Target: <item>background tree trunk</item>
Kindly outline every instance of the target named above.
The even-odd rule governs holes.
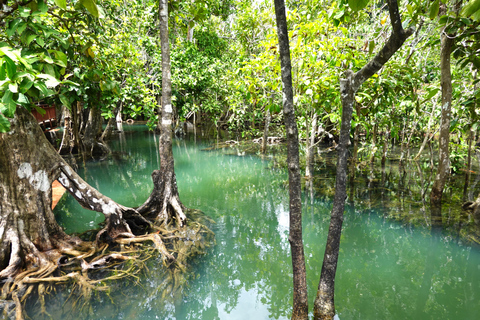
[[[267,107],[267,110],[265,112],[265,124],[261,150],[264,155],[266,152],[268,141],[268,134],[271,118],[271,114],[269,109]]]
[[[314,110],[313,115],[312,126],[311,128],[309,137],[307,139],[306,163],[306,170],[305,174],[307,178],[309,178],[313,177],[314,167],[313,169],[314,158],[314,154],[315,138],[317,130],[317,121],[318,117],[316,112]]]
[[[441,209],[442,195],[445,184],[450,172],[449,145],[449,139],[451,112],[452,96],[451,70],[450,63],[450,58],[454,42],[454,38],[442,32],[441,39],[441,50],[440,55],[442,103],[441,108],[441,120],[439,136],[439,159],[435,181],[434,181],[430,195],[431,212],[432,220],[432,226],[442,226]]]
[[[284,0],[274,0],[275,8],[278,38],[279,42],[281,65],[281,74],[283,86],[283,104],[284,118],[287,135],[288,152],[287,157],[289,176],[290,221],[289,240],[291,247],[293,274],[293,308],[292,319],[308,319],[308,301],[306,279],[306,272],[302,234],[301,180],[300,182],[299,151],[298,133],[294,107],[293,102],[293,92],[289,43]]]

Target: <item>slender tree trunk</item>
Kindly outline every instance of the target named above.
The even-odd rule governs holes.
[[[472,164],[471,163],[472,143],[475,139],[475,132],[472,127],[471,127],[469,131],[468,146],[467,166],[465,175],[465,179],[463,197],[463,201],[471,200],[469,199],[468,198],[468,189],[470,181]]]
[[[313,114],[312,125],[309,136],[307,139],[306,165],[306,177],[309,178],[313,177],[313,173],[314,171],[313,167],[314,159],[314,152],[315,138],[317,130],[317,121],[318,117],[316,112],[314,110]]]
[[[430,130],[432,123],[434,119],[434,116],[436,104],[434,102],[432,105],[432,109],[428,123],[426,133],[425,131],[425,136],[421,146],[417,154],[414,158],[413,160],[418,160],[418,159],[420,156],[425,147],[427,142],[430,138]]]
[[[317,294],[314,305],[314,319],[333,319],[335,314],[334,291],[335,276],[337,267],[345,201],[346,197],[347,157],[352,115],[356,92],[363,83],[377,72],[393,55],[403,44],[408,37],[413,33],[413,29],[403,30],[401,19],[398,8],[398,4],[396,0],[388,0],[388,7],[393,30],[392,33],[384,46],[376,56],[360,70],[356,73],[350,70],[347,70],[344,77],[340,82],[340,90],[342,105],[342,118],[337,165],[336,188],[325,252]]]
[[[373,144],[372,147],[371,153],[370,160],[369,160],[371,164],[373,164],[375,160],[375,156],[377,149],[377,134],[378,126],[375,122],[374,127],[372,141]]]
[[[62,154],[73,153],[74,146],[74,137],[72,125],[73,125],[72,121],[73,121],[71,113],[69,108],[65,107],[64,108],[64,127],[63,136],[61,144],[59,148],[59,153]]]
[[[337,266],[340,243],[341,230],[343,222],[343,217],[346,195],[347,165],[348,155],[348,147],[350,140],[351,121],[353,112],[353,107],[355,99],[355,93],[353,83],[354,73],[349,69],[345,76],[341,81],[340,85],[342,104],[342,117],[339,143],[337,148],[338,152],[336,179],[336,188],[330,224],[322,268],[321,275],[314,307],[314,313],[315,319],[333,319],[335,314],[334,295],[334,284]]]
[[[268,138],[268,134],[271,118],[271,114],[269,109],[266,110],[265,123],[264,132],[263,136],[262,145],[262,153],[264,154],[266,153]]]
[[[388,143],[390,132],[390,127],[388,126],[384,134],[385,135],[384,138],[382,155],[381,164],[382,168],[384,168],[386,162],[388,150]]]
[[[281,74],[283,86],[283,104],[284,118],[287,135],[288,152],[287,157],[289,176],[290,219],[289,240],[291,247],[293,274],[293,306],[292,319],[308,319],[308,300],[306,280],[306,272],[302,232],[301,182],[300,177],[298,132],[294,107],[293,102],[293,93],[290,52],[285,7],[284,0],[274,0],[281,64]]]
[[[442,32],[441,41],[441,51],[440,56],[442,101],[441,116],[441,120],[439,138],[439,160],[436,177],[431,190],[430,197],[432,220],[432,226],[442,226],[441,210],[441,206],[443,190],[450,172],[449,145],[450,136],[449,138],[451,113],[452,93],[450,58],[454,42],[454,38]]]
[[[162,60],[162,79],[161,118],[158,125],[161,131],[159,144],[160,162],[160,170],[156,170],[151,174],[154,182],[154,189],[145,203],[136,210],[143,214],[155,214],[158,222],[167,224],[172,217],[176,217],[176,221],[178,225],[182,226],[186,224],[185,208],[181,202],[179,196],[174,168],[174,162],[172,146],[172,133],[173,111],[171,96],[172,91],[171,76],[170,51],[168,32],[168,0],[160,0],[160,33]]]

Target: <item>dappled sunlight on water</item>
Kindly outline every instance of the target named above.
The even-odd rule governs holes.
[[[225,155],[223,151],[201,151],[205,144],[193,142],[192,137],[174,143],[175,166],[181,200],[189,207],[199,209],[215,220],[216,244],[207,255],[193,262],[191,277],[183,297],[171,300],[156,296],[154,290],[160,279],[145,278],[143,286],[129,288],[125,297],[116,296],[115,306],[102,313],[103,304],[95,308],[98,312],[85,318],[94,319],[253,319],[289,319],[292,301],[290,248],[288,242],[288,201],[287,176],[284,170],[272,169],[270,163],[255,156]],[[347,205],[336,284],[336,304],[340,319],[476,319],[480,313],[480,253],[478,248],[465,246],[454,237],[443,234],[432,234],[429,228],[409,224],[405,225],[388,218],[376,202],[372,205],[371,196],[381,197],[382,189],[378,189],[367,198],[366,191],[373,190],[368,186],[357,188],[356,194],[365,193],[363,200]],[[139,206],[148,196],[152,187],[150,173],[159,167],[154,135],[140,132],[126,134],[121,155],[104,162],[90,163],[81,172],[87,181],[118,202],[130,206]],[[323,195],[312,199],[304,197],[304,238],[310,302],[312,308],[320,273],[331,207],[331,196]],[[63,226],[70,232],[81,232],[93,227],[102,220],[98,215],[79,208],[70,198],[56,212]],[[114,144],[112,148],[120,150],[120,144]],[[388,198],[384,202],[388,208]]]

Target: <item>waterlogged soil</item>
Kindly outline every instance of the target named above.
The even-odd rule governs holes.
[[[87,308],[75,308],[71,303],[61,304],[61,295],[53,291],[52,299],[62,306],[63,316],[81,319],[290,319],[292,303],[292,283],[290,249],[288,241],[288,178],[285,167],[284,145],[270,146],[266,155],[261,154],[258,146],[237,144],[226,146],[218,141],[203,140],[201,134],[174,141],[175,168],[181,200],[189,207],[199,209],[216,222],[212,227],[217,242],[206,254],[190,263],[185,290],[175,295],[158,291],[164,278],[154,258],[146,272],[131,280],[119,283],[109,294],[103,293]],[[428,196],[435,170],[427,160],[421,163],[407,162],[402,168],[393,155],[384,168],[360,163],[349,186],[336,285],[336,305],[339,319],[476,319],[480,313],[480,249],[478,245],[478,227],[469,215],[460,209],[463,202],[463,175],[452,176],[445,193],[443,211],[443,228],[438,232],[430,227]],[[89,163],[79,171],[88,182],[113,199],[127,206],[142,204],[152,189],[151,172],[158,167],[158,137],[140,128],[126,127],[134,131],[111,144],[118,156],[102,161]],[[335,152],[326,146],[319,146],[316,154],[315,177],[304,181],[303,218],[309,301],[313,302],[320,273],[334,191],[335,175]],[[80,232],[97,227],[102,220],[101,216],[81,208],[68,196],[55,209],[59,220],[68,232]],[[466,197],[475,198],[479,192],[479,176],[474,174]]]

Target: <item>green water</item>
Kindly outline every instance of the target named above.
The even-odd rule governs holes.
[[[229,319],[289,319],[292,301],[290,248],[288,242],[288,209],[287,176],[285,170],[271,169],[270,162],[251,156],[224,155],[224,151],[201,151],[205,145],[190,138],[174,142],[175,167],[181,199],[186,206],[199,209],[215,220],[216,244],[207,255],[193,263],[194,277],[189,281],[184,297],[168,304],[154,292],[159,279],[147,278],[139,288],[125,290],[124,297],[106,306],[102,299],[90,315],[77,317],[92,319]],[[367,207],[360,202],[347,207],[342,238],[340,258],[337,275],[335,300],[339,319],[478,319],[480,315],[480,249],[466,246],[452,236],[434,235],[426,228],[406,226],[386,218],[384,214]],[[124,140],[113,143],[112,148],[122,152],[122,156],[102,162],[91,162],[80,172],[88,182],[113,199],[127,206],[138,206],[146,199],[152,188],[150,173],[159,167],[155,135],[139,131],[125,134]],[[304,238],[311,309],[319,278],[331,207],[330,196],[312,198],[304,197]],[[82,209],[70,198],[55,210],[61,224],[70,232],[79,232],[90,229],[103,220],[103,216]]]

